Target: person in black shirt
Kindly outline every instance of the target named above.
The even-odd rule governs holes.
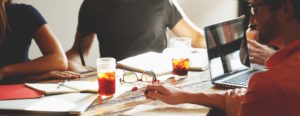
[[[117,61],[139,54],[149,51],[162,52],[167,46],[167,37],[166,33],[168,28],[173,31],[176,36],[192,37],[192,46],[195,47],[205,48],[205,43],[204,36],[189,25],[183,18],[171,0],[84,0],[79,11],[79,19],[75,41],[71,49],[66,53],[69,61],[69,70],[77,72],[86,70],[80,66],[81,63],[79,55],[79,50],[81,49],[85,59],[87,59],[91,46],[97,34],[99,43],[100,55],[102,57],[114,57]],[[81,42],[81,48],[79,49],[79,45]]]
[[[20,4],[12,4],[4,0],[0,0],[0,55],[1,53],[0,62],[0,83],[7,83],[11,82],[13,83],[22,82],[22,80],[38,80],[42,78],[56,77],[59,78],[66,78],[79,77],[78,75],[68,72],[69,74],[63,72],[55,73],[51,70],[56,70],[63,71],[67,69],[67,59],[65,55],[61,46],[44,19],[41,15],[35,8],[30,5]],[[30,60],[28,57],[28,52],[33,37],[39,47],[43,55],[43,56],[36,59]]]

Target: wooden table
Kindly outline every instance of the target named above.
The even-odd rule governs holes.
[[[139,90],[135,91],[131,91],[127,92],[116,98],[111,99],[107,100],[101,100],[101,97],[94,101],[94,103],[81,115],[88,115],[86,116],[95,115],[99,115],[104,116],[109,115],[107,116],[113,115],[117,115],[133,108],[138,105],[145,104],[156,104],[154,103],[158,101],[152,101],[145,98],[142,90]],[[190,71],[188,76],[186,79],[180,80],[176,82],[176,86],[177,86],[190,91],[195,91],[216,92],[224,92],[224,89],[216,88],[215,89],[211,83],[209,76],[209,71],[205,70],[207,71],[197,72],[192,72]],[[216,109],[212,109],[210,113],[208,114],[218,115],[223,114],[225,113]]]
[[[158,101],[152,101],[145,98],[141,89],[140,89],[136,91],[130,91],[126,92],[115,98],[104,100],[100,98],[96,99],[90,107],[83,113],[80,115],[92,116],[96,115],[103,116],[111,116],[118,115],[135,107],[138,105],[145,104],[159,105]],[[214,88],[212,84],[211,83],[209,76],[209,72],[207,69],[206,71],[196,72],[190,71],[187,78],[176,82],[176,86],[186,90],[193,91],[215,92],[224,92],[224,89],[220,88]],[[5,114],[12,115],[70,115],[65,113],[63,114],[57,114],[55,113],[49,114],[33,112],[25,112],[17,111],[19,112],[11,111],[0,111],[0,115],[7,115]],[[93,73],[83,74],[81,78],[77,80],[93,80],[97,79],[96,76],[96,72],[91,72]],[[211,111],[207,114],[209,115],[216,116],[221,116],[225,114],[224,112],[217,109],[212,109],[205,107]],[[46,81],[49,82],[58,82],[63,80],[49,80],[51,81]],[[160,78],[159,76],[158,79]]]

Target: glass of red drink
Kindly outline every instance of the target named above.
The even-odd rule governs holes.
[[[113,96],[116,90],[116,84],[115,80],[116,76],[115,74],[116,68],[116,60],[114,58],[110,58],[106,57],[108,58],[101,58],[97,59],[97,75],[98,79],[99,87],[98,91],[99,95],[104,96]]]
[[[172,58],[172,64],[173,68],[172,72],[174,76],[175,77],[179,77],[179,78],[183,77],[183,78],[187,77],[188,72],[189,68],[189,61],[188,54],[191,47],[191,39],[187,37],[175,37],[170,39],[170,47],[173,51],[174,52]]]
[[[186,77],[188,73],[189,67],[189,59],[187,58],[178,58],[180,59],[173,58],[172,61],[173,70],[172,71],[173,75],[184,76]]]

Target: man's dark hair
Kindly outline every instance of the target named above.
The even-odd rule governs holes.
[[[273,11],[277,9],[281,6],[281,4],[285,2],[287,0],[264,0],[265,2],[266,3],[270,5],[270,6],[271,11]],[[300,0],[290,0],[294,7],[294,14],[295,18],[299,21],[297,22],[300,22]]]

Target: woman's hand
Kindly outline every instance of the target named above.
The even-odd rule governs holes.
[[[52,78],[67,79],[73,79],[80,78],[80,74],[78,73],[77,73],[70,71],[49,71],[49,72],[42,74],[41,77],[45,79],[46,78]]]
[[[150,99],[155,100],[157,99],[162,101],[168,104],[178,104],[183,103],[185,98],[184,99],[185,93],[182,89],[181,89],[171,85],[167,84],[163,84],[159,83],[161,84],[148,85],[146,88],[145,92],[145,96]]]

